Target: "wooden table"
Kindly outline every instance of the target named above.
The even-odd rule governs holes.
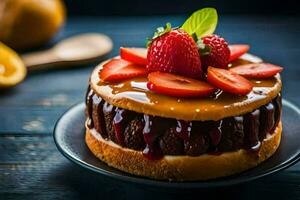
[[[109,198],[114,199],[147,199],[162,198],[166,199],[201,198],[209,198],[256,199],[268,198],[273,199],[300,199],[300,163],[275,175],[248,183],[231,187],[208,190],[189,191],[185,194],[173,194],[162,190],[153,192],[152,189],[111,180],[81,168],[72,163],[60,154],[53,141],[52,134],[54,125],[59,116],[71,106],[83,101],[89,75],[95,64],[72,69],[44,71],[44,72],[30,74],[22,84],[12,90],[0,91],[0,199],[16,198],[21,199],[79,199],[92,198],[105,199]],[[285,70],[282,74],[284,87],[283,97],[295,103],[299,103],[300,71],[299,65],[300,53],[300,17],[292,16],[221,16],[217,32],[232,43],[249,43],[251,47],[251,52],[261,56],[266,60],[284,66]],[[119,46],[144,46],[146,37],[151,35],[154,29],[169,21],[178,26],[184,21],[184,16],[171,16],[167,17],[137,17],[73,18],[69,19],[65,27],[55,40],[75,34],[87,32],[101,32],[107,34],[113,39],[115,47],[113,52],[108,56],[117,55]]]

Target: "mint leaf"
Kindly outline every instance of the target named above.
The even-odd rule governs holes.
[[[164,26],[166,27],[158,27],[155,32],[152,38],[147,38],[146,45],[148,47],[150,46],[153,40],[171,31],[172,29],[172,27],[170,23],[168,23]]]
[[[204,36],[212,34],[215,30],[217,25],[218,19],[218,17],[216,9],[212,8],[204,8],[202,9],[194,12],[184,23],[181,28],[191,35],[195,34],[200,38]]]

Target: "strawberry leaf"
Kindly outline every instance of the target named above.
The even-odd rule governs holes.
[[[197,43],[198,50],[200,54],[200,56],[204,56],[209,55],[212,49],[211,46],[204,44],[202,40],[200,38],[198,41],[197,39],[196,45]]]
[[[191,35],[195,34],[200,38],[204,36],[212,34],[215,30],[217,25],[218,19],[218,17],[216,9],[212,8],[205,8],[194,12],[184,23],[181,28]]]
[[[151,37],[153,38],[147,38],[146,46],[149,47],[151,45],[152,41],[161,36],[171,31],[172,29],[172,27],[170,23],[168,23],[164,26],[166,27],[158,27],[155,32],[153,36]]]

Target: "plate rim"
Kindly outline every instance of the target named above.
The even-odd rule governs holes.
[[[53,138],[56,146],[60,153],[69,160],[74,163],[84,168],[92,171],[99,174],[110,177],[114,179],[120,180],[124,182],[130,182],[136,184],[141,184],[151,186],[162,187],[172,189],[176,188],[179,189],[191,189],[204,188],[219,187],[230,186],[234,185],[249,182],[273,174],[277,173],[297,163],[300,159],[300,147],[296,154],[291,158],[265,171],[264,173],[253,176],[242,178],[244,179],[236,178],[230,179],[230,176],[222,178],[205,181],[186,181],[181,182],[177,181],[169,181],[157,180],[144,177],[141,177],[129,174],[125,176],[117,173],[108,171],[104,169],[97,167],[82,160],[71,154],[67,153],[60,144],[57,133],[58,128],[64,117],[72,111],[73,111],[77,108],[84,106],[84,102],[79,102],[70,107],[60,116],[55,124],[53,131]],[[282,99],[282,104],[289,107],[293,110],[300,116],[300,108],[295,104],[285,99]],[[238,176],[237,174],[232,176]]]

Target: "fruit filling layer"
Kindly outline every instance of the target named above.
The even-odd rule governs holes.
[[[187,121],[148,115],[116,107],[108,103],[100,97],[95,94],[89,87],[86,97],[86,113],[88,118],[87,122],[88,128],[94,128],[104,139],[112,141],[120,146],[135,150],[142,151],[145,156],[150,159],[159,159],[166,155],[183,155],[196,156],[207,153],[214,154],[218,154],[239,149],[245,149],[250,151],[254,151],[260,148],[261,141],[265,139],[268,134],[272,134],[280,119],[281,111],[281,96],[280,94],[270,102],[244,115],[229,117],[216,121]]]

